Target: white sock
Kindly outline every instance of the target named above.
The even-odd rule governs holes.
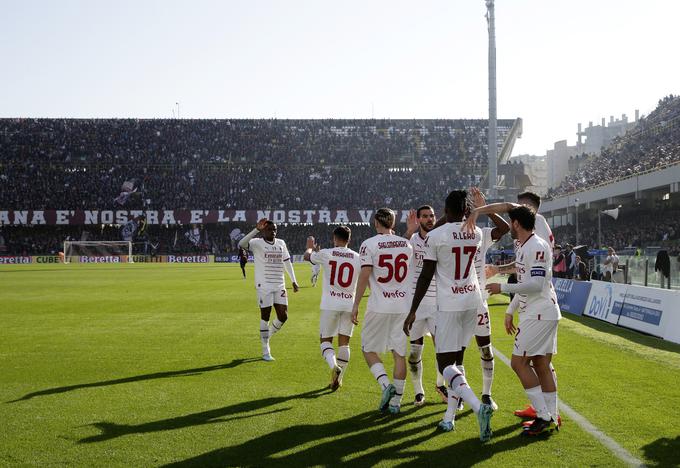
[[[337,365],[343,369],[343,372],[349,363],[350,357],[350,347],[347,345],[343,346],[339,346],[338,348],[336,360]]]
[[[448,396],[447,407],[443,420],[446,422],[454,422],[455,416],[458,406],[458,399],[453,392],[448,392]]]
[[[374,364],[369,368],[371,372],[381,387],[383,389],[390,385],[390,381],[388,376],[385,370],[383,363],[379,362]]]
[[[274,318],[276,319],[273,319],[269,328],[269,333],[270,337],[277,333],[281,328],[283,326],[284,322],[279,321],[278,318]]]
[[[415,344],[411,344],[411,350],[408,359],[409,372],[410,372],[415,394],[424,394],[424,391],[422,381],[422,376],[423,370],[422,359],[423,345]]]
[[[331,369],[334,369],[336,365],[336,361],[335,352],[332,343],[328,342],[322,342],[320,345],[322,356],[325,360]]]
[[[270,354],[269,339],[269,326],[267,321],[261,319],[260,324],[260,333],[262,348],[262,352],[264,356]]]
[[[390,402],[390,406],[400,406],[403,395],[405,383],[405,380],[399,380],[395,378],[393,383],[396,389],[395,395],[391,398]]]
[[[491,391],[494,375],[494,359],[491,344],[479,348],[481,355],[482,378],[483,384],[482,395],[491,395]]]
[[[557,422],[557,418],[559,414],[558,409],[557,392],[543,392],[543,396],[549,413],[552,415],[553,419]]]
[[[549,411],[542,391],[540,385],[529,389],[525,389],[525,391],[530,400],[532,405],[535,409],[538,417],[547,421],[551,420],[551,416]]]
[[[447,367],[444,371],[443,376],[448,385],[448,387],[455,397],[459,399],[462,397],[465,402],[469,404],[475,413],[475,414],[479,412],[480,403],[475,394],[469,386],[465,377],[459,370],[460,369],[453,365]]]

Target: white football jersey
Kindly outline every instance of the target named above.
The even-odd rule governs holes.
[[[541,215],[537,213],[535,217],[535,223],[534,234],[547,242],[552,249],[554,249],[554,237],[550,227],[547,222],[545,218]],[[514,240],[514,245],[516,253],[520,244],[518,240]],[[552,259],[552,253],[551,256]]]
[[[324,271],[322,289],[321,310],[338,311],[352,311],[356,288],[361,266],[359,254],[346,247],[334,247],[336,248],[323,249],[317,252],[312,252],[310,259],[312,264],[321,266]]]
[[[478,281],[483,300],[486,301],[489,295],[485,289],[486,283],[485,263],[486,255],[488,251],[494,243],[492,236],[492,232],[494,228],[486,227],[482,229],[482,242],[480,247],[475,255],[474,262]]]
[[[410,295],[409,270],[413,249],[409,241],[402,237],[391,234],[379,234],[368,239],[362,243],[360,251],[361,267],[372,266],[372,272],[369,278],[371,293],[368,301],[367,310],[377,313],[399,314],[408,313],[410,306]]]
[[[425,259],[436,261],[437,297],[438,311],[460,311],[478,308],[482,304],[482,299],[474,261],[475,256],[482,245],[482,230],[477,226],[472,234],[464,231],[462,222],[443,224],[429,233],[425,241],[426,252]]]
[[[268,242],[261,238],[250,239],[248,248],[253,254],[255,269],[255,284],[258,289],[274,290],[285,286],[284,270],[284,266],[283,262],[291,258],[285,243],[282,239],[275,238],[273,243]]]
[[[410,270],[412,289],[412,294],[415,293],[416,285],[417,282],[422,270],[425,252],[425,239],[420,236],[420,232],[416,232],[411,236],[410,241],[413,248],[413,255]],[[429,287],[420,305],[423,306],[436,306],[436,278],[433,277]]]
[[[521,284],[535,277],[543,278],[543,286],[540,293],[518,294],[519,298],[520,319],[557,320],[561,319],[561,314],[552,282],[552,249],[546,241],[533,233],[525,242],[518,247],[517,252],[516,264],[518,284]]]

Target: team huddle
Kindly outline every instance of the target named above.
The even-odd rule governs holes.
[[[414,406],[425,404],[422,356],[425,336],[430,335],[436,352],[437,381],[434,389],[447,406],[438,428],[446,432],[454,430],[456,413],[467,404],[476,414],[482,442],[491,440],[491,417],[498,406],[491,396],[494,373],[494,359],[487,297],[504,292],[514,295],[505,316],[505,330],[516,336],[511,363],[532,404],[514,414],[526,418],[522,433],[531,436],[558,429],[561,424],[557,404],[557,382],[551,359],[556,352],[558,322],[561,317],[552,283],[552,234],[544,219],[536,214],[541,198],[530,192],[518,195],[518,203],[496,203],[487,205],[480,190],[453,190],[445,200],[445,215],[437,220],[433,208],[428,204],[410,212],[404,237],[395,234],[396,214],[388,207],[377,210],[374,217],[375,236],[363,242],[358,253],[348,248],[351,237],[350,227],[340,226],[333,230],[333,248],[320,249],[312,237],[308,238],[304,259],[323,271],[320,323],[320,351],[331,371],[331,389],[336,390],[341,386],[350,360],[350,342],[354,326],[359,324],[359,307],[367,287],[370,292],[361,331],[361,345],[364,357],[381,390],[378,411],[399,414],[407,375],[410,371],[415,395]],[[287,319],[287,297],[284,274],[285,269],[297,293],[298,286],[288,250],[284,241],[276,237],[276,225],[264,218],[238,245],[253,252],[255,267],[255,282],[261,315],[260,330],[263,360],[272,361],[270,338],[280,330]],[[463,363],[465,351],[474,335],[479,350],[482,373],[481,400],[468,384]],[[486,251],[509,231],[515,242],[515,262],[499,267],[485,266]],[[499,273],[516,273],[516,283],[487,283],[487,278]],[[394,356],[394,367],[390,378],[380,357],[388,351]],[[480,228],[475,223],[479,215],[487,215],[495,227]],[[513,314],[519,309],[519,323],[515,327]],[[510,223],[501,217],[500,213],[509,213]],[[270,321],[272,305],[277,316]],[[333,344],[336,335],[338,339],[337,354]]]

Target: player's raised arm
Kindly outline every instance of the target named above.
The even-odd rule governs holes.
[[[510,226],[508,222],[496,213],[487,214],[495,226],[491,233],[491,237],[494,242],[501,238],[510,231]],[[472,187],[470,190],[474,209],[486,206],[486,201],[482,192],[476,187]]]
[[[427,292],[435,272],[437,262],[432,260],[424,260],[420,276],[417,281],[413,299],[409,313],[405,320],[403,329],[407,337],[410,333],[411,328],[416,318],[416,312],[422,300]]]
[[[403,237],[410,239],[412,235],[419,231],[420,225],[417,217],[417,213],[415,209],[410,209],[407,219],[407,230]]]
[[[506,213],[515,208],[522,206],[514,203],[502,202],[500,203],[495,203],[476,208],[470,213],[470,215],[465,222],[464,227],[465,231],[472,233],[475,229],[477,218],[481,215],[486,215]]]
[[[315,248],[315,240],[313,236],[309,236],[307,239],[306,244],[306,249],[303,255],[304,260],[307,261],[311,262],[311,256]]]
[[[268,218],[261,218],[258,222],[255,228],[240,240],[238,245],[244,249],[248,250],[250,240],[251,240],[261,231],[265,228],[268,221]]]

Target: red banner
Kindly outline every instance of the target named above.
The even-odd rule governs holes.
[[[260,218],[267,218],[277,223],[312,224],[371,223],[374,210],[313,210],[299,209],[297,210],[108,210],[8,210],[0,211],[0,226],[5,225],[93,225],[108,224],[121,225],[138,216],[145,216],[150,225],[176,225],[209,224],[233,222],[244,222],[254,225]],[[397,210],[397,222],[406,222],[408,210]]]

